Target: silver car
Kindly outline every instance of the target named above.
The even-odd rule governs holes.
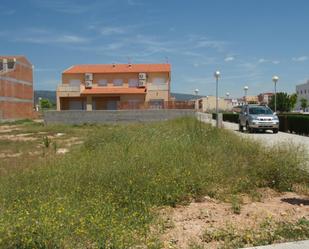
[[[268,106],[260,105],[244,105],[239,116],[239,130],[242,132],[245,126],[246,130],[247,131],[251,133],[254,132],[258,130],[272,130],[274,134],[275,133],[278,133],[279,127],[279,121],[278,117]]]

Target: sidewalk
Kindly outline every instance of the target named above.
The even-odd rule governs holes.
[[[309,240],[304,240],[306,241],[292,242],[279,244],[275,244],[266,246],[253,247],[247,248],[245,249],[309,249]]]

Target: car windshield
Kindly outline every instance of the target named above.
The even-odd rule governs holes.
[[[249,114],[257,115],[262,114],[273,114],[272,110],[270,108],[262,106],[258,106],[256,107],[249,107]]]

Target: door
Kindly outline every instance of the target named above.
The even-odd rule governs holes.
[[[118,101],[114,100],[108,100],[107,103],[107,110],[117,110]]]

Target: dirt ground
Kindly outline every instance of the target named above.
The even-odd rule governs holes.
[[[255,229],[266,219],[271,219],[274,221],[282,221],[295,222],[301,218],[305,218],[309,219],[309,200],[308,196],[304,196],[293,193],[277,193],[269,189],[261,189],[262,196],[261,201],[255,202],[249,200],[251,199],[244,196],[240,214],[235,214],[231,208],[231,204],[218,201],[211,198],[207,197],[201,202],[191,204],[187,206],[182,206],[174,208],[166,208],[160,211],[164,221],[166,229],[161,239],[164,241],[164,248],[175,248],[182,249],[189,248],[189,244],[193,242],[206,248],[212,249],[220,247],[218,242],[211,242],[207,243],[202,241],[202,236],[206,229],[216,229],[225,228],[231,226],[241,229]]]

